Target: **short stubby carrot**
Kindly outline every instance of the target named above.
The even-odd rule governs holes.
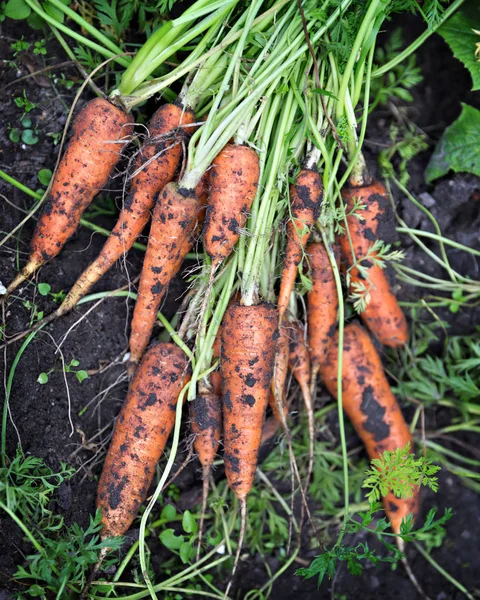
[[[125,534],[136,516],[145,499],[155,473],[155,467],[163,451],[174,425],[177,399],[182,389],[190,377],[185,354],[173,343],[159,343],[151,346],[145,355],[133,379],[124,405],[116,422],[113,436],[105,461],[97,492],[97,507],[103,510],[103,538]]]
[[[196,224],[198,204],[195,192],[189,190],[185,192],[174,183],[168,183],[159,195],[153,214],[148,244],[143,266],[131,325],[129,371],[133,372],[149,342],[161,302],[173,277],[177,274],[189,249],[188,239],[190,241]]]
[[[149,220],[157,195],[165,185],[173,180],[182,156],[182,149],[192,128],[187,126],[195,122],[195,115],[193,111],[184,109],[180,104],[165,104],[158,109],[147,125],[148,137],[140,149],[135,165],[130,189],[122,208],[118,221],[98,256],[79,277],[59,308],[56,316],[60,316],[70,311],[93,286],[115,263],[122,256],[129,251]]]
[[[269,396],[274,363],[277,334],[278,314],[274,306],[265,303],[252,306],[232,305],[228,307],[223,320],[221,354],[221,369],[223,388],[222,404],[224,427],[224,448],[225,470],[229,486],[243,503],[253,484],[256,469],[264,419]]]
[[[413,449],[413,439],[396,399],[391,390],[384,372],[380,358],[367,331],[356,322],[345,327],[343,356],[342,397],[343,407],[359,436],[362,440],[371,459],[378,458],[383,452],[403,448],[409,443]],[[412,499],[400,499],[390,493],[383,498],[385,510],[394,532],[399,533],[401,521],[411,513],[416,514],[418,510],[419,492],[417,489]],[[321,369],[321,375],[324,383],[332,395],[337,397],[338,345],[338,333],[334,338],[325,362]]]
[[[370,250],[376,240],[386,236],[385,231],[385,221],[389,220],[387,208],[388,202],[384,186],[377,182],[362,188],[349,188],[342,193],[346,204],[347,212],[353,208],[353,203],[356,199],[366,206],[361,212],[362,220],[353,215],[347,216],[349,237],[346,233],[338,237],[343,257],[349,266],[350,290],[352,294],[364,289],[368,292],[368,301],[365,308],[359,315],[370,330],[383,344],[393,347],[397,347],[405,345],[408,339],[408,326],[404,315],[391,289],[385,270],[372,262],[368,256]],[[366,275],[357,268],[358,263],[367,270]]]
[[[282,321],[288,307],[290,296],[293,290],[299,266],[303,257],[306,245],[319,214],[323,193],[322,178],[316,170],[302,169],[294,183],[290,187],[291,220],[287,223],[287,241],[282,273],[280,281],[280,288],[277,302],[280,322]]]
[[[241,230],[245,225],[249,211],[257,191],[259,176],[259,159],[255,151],[249,147],[244,145],[227,144],[225,148],[217,155],[210,170],[210,192],[203,230],[203,242],[205,250],[212,260],[214,268],[230,255],[240,235]]]
[[[47,202],[39,219],[31,243],[31,251],[28,262],[10,285],[6,293],[11,293],[21,283],[30,276],[42,265],[59,254],[65,243],[76,231],[84,212],[98,193],[105,185],[121,155],[124,144],[130,139],[133,129],[129,115],[106,100],[97,98],[86,104],[74,119],[72,127],[73,133],[66,150],[58,166]]]
[[[320,367],[324,360],[336,329],[338,318],[338,296],[333,269],[327,251],[322,243],[312,243],[307,246],[307,254],[312,286],[307,296],[308,339],[311,364],[311,372],[312,381],[315,381]]]

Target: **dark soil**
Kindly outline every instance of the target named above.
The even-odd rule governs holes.
[[[132,302],[124,299],[106,299],[87,314],[93,304],[85,305],[47,328],[26,349],[16,369],[9,409],[16,428],[9,422],[7,436],[7,454],[12,456],[19,441],[25,453],[43,458],[55,470],[64,459],[80,470],[56,495],[56,508],[68,522],[86,526],[94,508],[96,484],[105,447],[82,448],[82,441],[89,441],[98,431],[113,422],[127,389],[122,359],[127,347]],[[26,73],[33,60],[41,68],[43,61],[31,54],[18,61],[18,70],[5,64],[1,75],[0,168],[34,190],[40,186],[36,175],[41,168],[52,168],[59,149],[46,134],[61,132],[74,94],[42,78],[5,86]],[[428,133],[433,143],[460,112],[460,101],[477,102],[469,93],[469,77],[439,37],[433,36],[418,55],[426,81],[416,89],[414,106],[407,112],[416,125]],[[451,507],[456,514],[448,524],[445,543],[431,555],[470,590],[480,587],[480,555],[477,528],[479,500],[474,492],[462,486],[456,478],[445,473],[440,476],[440,493],[425,495],[424,512],[431,507]],[[480,250],[480,182],[476,177],[462,175],[446,178],[433,187],[425,184],[422,176],[431,151],[427,151],[412,161],[409,189],[431,209],[446,236]],[[303,581],[294,575],[295,565],[276,582],[271,597],[280,600],[284,598],[327,598],[413,600],[419,597],[401,566],[394,572],[388,564],[366,569],[361,577],[352,577],[344,567],[318,591],[315,580]],[[53,292],[68,290],[81,272],[98,253],[105,238],[81,227],[59,256],[38,273],[37,282],[49,282]],[[30,549],[12,522],[0,515],[0,597],[9,597],[9,591],[16,588],[11,576]],[[48,315],[57,305],[50,299],[37,295],[33,283],[24,283],[5,314],[9,334],[28,327],[30,310],[21,305],[27,299]],[[430,597],[439,600],[463,597],[411,548],[407,553],[413,570]],[[30,219],[18,235],[1,248],[1,281],[6,284],[25,260],[34,224]],[[0,180],[2,199],[0,218],[2,235],[18,224],[32,204],[32,199]],[[9,141],[9,127],[18,125],[22,113],[13,100],[24,92],[37,107],[30,113],[41,139],[34,147]],[[96,287],[95,291],[112,290],[126,284],[139,273],[143,254],[132,250],[124,264],[115,266]],[[242,598],[248,590],[260,587],[267,580],[264,564],[251,560],[241,564],[237,581],[237,598]],[[195,462],[181,477],[178,484],[182,493],[179,507],[184,510],[199,501],[201,490],[198,466]],[[372,116],[367,145],[374,159],[379,146],[387,140],[391,112],[381,108]],[[438,311],[441,317],[449,322],[451,333],[471,333],[480,321],[479,309],[459,312]],[[80,384],[72,373],[67,375],[70,400],[68,404],[61,359],[54,351],[65,333],[77,322],[61,348],[66,363],[77,358],[81,368],[91,371],[90,377]],[[24,35],[28,41],[41,38],[40,34],[8,21],[3,24],[0,55],[11,60],[10,43]],[[446,277],[440,268],[405,238],[401,241],[407,252],[408,265],[434,276]],[[480,263],[468,255],[453,250],[448,253],[453,266],[462,274],[478,280]],[[419,229],[432,230],[424,216],[398,193],[398,209],[405,222]],[[171,287],[163,310],[168,318],[174,315],[186,283],[179,277]],[[423,295],[425,290],[398,285],[400,298],[414,300]],[[9,370],[21,343],[9,346],[2,366]],[[52,43],[47,56],[48,65],[63,61],[62,52]],[[120,198],[120,178],[109,182],[110,197]],[[79,417],[86,404],[110,386],[110,391]],[[111,228],[115,217],[97,217],[97,224]],[[64,67],[58,70],[74,80],[78,75],[73,67]],[[48,383],[41,385],[36,381],[40,372],[50,372]],[[300,556],[309,561],[316,554],[306,545]],[[346,541],[353,545],[366,539],[358,535]],[[375,548],[375,540],[370,537],[367,542]],[[280,566],[271,560],[270,569]]]

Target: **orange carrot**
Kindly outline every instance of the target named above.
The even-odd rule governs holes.
[[[383,344],[393,347],[403,346],[408,340],[408,329],[405,317],[390,287],[385,271],[378,265],[373,264],[371,260],[366,258],[376,239],[383,239],[386,220],[388,227],[388,216],[385,211],[388,205],[385,189],[382,184],[376,182],[371,185],[361,188],[348,188],[342,194],[346,205],[347,211],[353,208],[354,198],[366,206],[365,210],[361,210],[362,221],[352,214],[347,217],[348,228],[352,246],[346,233],[338,237],[342,252],[350,268],[350,291],[354,293],[360,287],[367,286],[370,298],[365,309],[359,315],[370,330]],[[357,263],[368,269],[367,279],[357,268]]]
[[[73,121],[73,134],[56,172],[48,199],[36,227],[31,243],[31,252],[28,262],[6,290],[9,294],[46,262],[58,255],[65,243],[75,232],[80,222],[82,215],[93,199],[104,186],[120,157],[124,142],[129,138],[133,129],[127,114],[106,100],[97,97],[85,105]]]
[[[409,443],[413,446],[412,436],[386,378],[380,358],[367,332],[358,323],[352,323],[345,328],[344,339],[342,389],[343,407],[358,434],[362,440],[371,459],[377,458],[386,450],[392,451],[404,447]],[[418,491],[411,500],[397,498],[391,492],[383,498],[384,505],[387,516],[391,522],[393,531],[399,533],[401,521],[411,513],[417,514],[419,497]],[[337,396],[338,346],[338,335],[336,335],[321,370],[322,379],[332,395]]]
[[[247,217],[256,193],[259,177],[259,160],[256,152],[247,146],[228,144],[214,160],[210,173],[210,195],[204,224],[203,237],[204,248],[212,260],[212,271],[225,259],[230,255],[246,222]]]
[[[277,311],[272,305],[264,304],[253,306],[244,306],[234,303],[227,310],[223,319],[221,357],[221,371],[223,386],[223,401],[225,468],[228,484],[242,503],[252,487],[256,468],[263,422],[268,401],[271,380],[273,371],[277,333]]]
[[[279,323],[281,323],[288,307],[290,296],[293,291],[299,265],[303,257],[305,247],[310,236],[311,230],[317,220],[322,198],[322,179],[318,172],[313,170],[303,169],[299,174],[294,185],[290,186],[290,198],[292,219],[287,223],[287,242],[278,298]]]
[[[318,371],[327,354],[336,328],[338,317],[338,296],[332,267],[326,249],[322,243],[314,243],[307,246],[307,251],[312,287],[307,296],[308,312],[308,337],[310,352],[312,387],[316,385]]]
[[[202,506],[201,518],[199,526],[198,553],[199,552],[202,538],[204,519],[208,497],[209,483],[212,465],[219,446],[221,434],[221,397],[215,393],[215,390],[209,388],[200,382],[198,387],[199,391],[198,395],[191,403],[191,423],[192,431],[195,436],[194,443],[194,447],[197,452],[199,460],[202,466],[202,477],[203,483]]]
[[[289,323],[288,330],[288,334],[290,339],[289,350],[289,367],[301,390],[307,413],[309,436],[309,461],[307,470],[306,485],[308,485],[313,468],[315,436],[314,411],[312,397],[310,387],[310,359],[308,350],[305,343],[303,326],[298,322]]]
[[[137,297],[131,325],[129,371],[133,372],[149,342],[159,307],[171,280],[177,273],[189,248],[187,241],[191,239],[196,223],[198,208],[197,198],[194,192],[185,193],[174,183],[168,183],[159,195],[152,218],[152,222],[148,244],[141,275]]]
[[[155,472],[155,467],[163,451],[175,421],[175,406],[180,392],[190,378],[187,362],[184,354],[176,345],[169,343],[159,343],[150,347],[143,359],[132,382],[124,405],[117,420],[112,440],[105,461],[97,492],[97,506],[103,510],[103,523],[102,538],[124,535],[129,528],[146,496]]]
[[[195,113],[176,104],[166,104],[158,109],[147,125],[149,136],[140,150],[136,163],[130,190],[116,225],[107,240],[98,256],[80,276],[57,311],[56,316],[60,316],[70,311],[93,286],[115,263],[122,256],[129,251],[149,220],[157,195],[167,183],[172,181],[179,165],[182,154],[182,146],[191,130],[191,126],[184,129],[178,127],[195,123]]]

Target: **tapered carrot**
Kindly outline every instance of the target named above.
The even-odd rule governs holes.
[[[215,391],[200,383],[199,383],[197,396],[191,403],[191,411],[190,409],[192,431],[195,436],[194,443],[194,447],[198,455],[199,460],[202,466],[202,475],[203,485],[201,518],[199,526],[198,543],[198,548],[197,557],[200,549],[203,531],[204,518],[206,510],[211,472],[212,465],[215,457],[218,450],[221,436],[221,398]]]
[[[224,456],[226,477],[229,485],[239,500],[241,512],[241,527],[236,557],[232,573],[232,579],[238,562],[246,528],[246,498],[252,487],[256,470],[263,426],[273,372],[277,336],[278,314],[273,305],[263,304],[248,306],[234,304],[227,307],[222,326],[221,361],[220,365],[221,369],[223,392],[222,403],[224,427]],[[227,595],[231,584],[231,579],[225,595]]]
[[[310,387],[310,359],[308,349],[305,342],[304,335],[304,327],[298,322],[290,322],[287,328],[290,340],[289,347],[289,367],[301,390],[307,414],[309,435],[309,459],[306,480],[306,485],[308,485],[313,468],[314,454],[315,435],[314,412],[313,403]]]
[[[333,270],[326,249],[322,243],[312,243],[307,246],[307,251],[312,287],[307,296],[308,339],[310,352],[312,389],[316,386],[317,375],[321,365],[324,361],[337,325],[338,315],[338,297]]]
[[[241,145],[228,144],[214,160],[210,173],[210,193],[204,225],[203,236],[204,249],[212,260],[212,270],[230,255],[246,222],[249,211],[256,194],[259,177],[259,160],[256,152],[247,146]]]
[[[55,316],[60,316],[70,311],[93,286],[115,263],[122,256],[129,251],[149,220],[157,195],[167,183],[172,181],[179,165],[182,154],[182,148],[192,128],[187,126],[195,122],[195,115],[193,111],[184,109],[180,104],[166,104],[158,109],[147,125],[149,136],[140,149],[136,162],[130,190],[116,224],[98,256],[80,276],[57,311]]]
[[[6,290],[9,294],[46,262],[58,255],[66,242],[75,232],[80,222],[82,215],[93,199],[105,185],[121,155],[122,149],[132,132],[131,118],[123,111],[104,99],[96,98],[85,105],[74,120],[72,126],[73,134],[56,172],[47,202],[39,219],[31,243],[31,251],[28,262]]]
[[[365,205],[365,209],[360,212],[362,220],[353,215],[347,216],[348,229],[350,240],[346,233],[338,237],[343,255],[349,266],[350,286],[350,291],[354,293],[366,286],[370,298],[365,308],[359,315],[370,330],[383,344],[393,347],[397,347],[405,345],[408,339],[408,329],[405,317],[390,287],[385,271],[378,265],[373,264],[367,256],[375,241],[385,235],[385,230],[388,225],[388,215],[386,211],[388,204],[385,189],[378,181],[370,185],[362,188],[348,188],[342,193],[347,210],[351,210],[355,199]],[[366,279],[358,268],[357,263],[368,269]]]
[[[196,224],[198,204],[194,191],[186,193],[174,183],[168,183],[159,195],[152,218],[150,234],[139,285],[138,294],[131,325],[129,371],[133,373],[150,339],[158,310],[167,290],[168,285],[179,270],[189,247],[188,240],[190,240]]]
[[[175,406],[180,392],[189,379],[188,365],[184,354],[176,345],[169,343],[160,343],[152,346],[145,355],[132,382],[124,405],[117,420],[113,436],[105,461],[97,492],[97,506],[103,510],[103,521],[102,538],[124,535],[129,528],[146,496],[155,472],[155,467],[163,451],[175,421]]]
[[[352,323],[345,328],[344,336],[342,390],[343,407],[358,434],[362,440],[371,459],[377,458],[385,451],[404,447],[409,443],[413,446],[412,436],[384,373],[380,358],[367,332],[358,323]],[[418,510],[419,494],[417,490],[412,499],[400,499],[390,493],[383,498],[385,511],[395,533],[399,533],[401,521],[411,513],[416,514]],[[337,397],[338,345],[338,335],[335,335],[326,360],[321,369],[322,380],[332,395]]]
[[[273,368],[277,335],[276,309],[270,304],[261,304],[254,306],[243,306],[236,304],[228,308],[224,317],[222,330],[221,371],[223,386],[223,406],[225,461],[226,476],[230,487],[241,501],[244,501],[252,486],[256,469],[262,426],[268,401]]]
[[[299,174],[294,184],[290,188],[290,198],[292,219],[287,223],[287,241],[278,299],[279,322],[281,323],[288,307],[290,296],[293,291],[299,265],[303,257],[304,251],[312,229],[318,217],[322,196],[322,179],[318,172],[313,170],[303,169]]]

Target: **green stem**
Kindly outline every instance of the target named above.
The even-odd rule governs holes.
[[[29,334],[22,344],[15,357],[11,366],[7,380],[5,392],[5,397],[3,407],[1,437],[1,454],[2,466],[6,467],[6,441],[7,419],[9,408],[9,403],[15,371],[24,352],[37,333],[42,329],[43,325]]]
[[[452,576],[432,558],[430,554],[426,552],[422,545],[415,541],[413,543],[415,547],[426,560],[448,581],[458,589],[470,600],[475,600],[474,598],[462,584]]]
[[[0,508],[3,509],[24,533],[35,548],[38,552],[44,556],[47,555],[42,547],[25,525],[13,511],[9,508],[2,502],[0,500]]]
[[[433,27],[426,30],[411,44],[404,50],[395,56],[392,60],[373,71],[372,78],[376,78],[380,77],[402,62],[412,54],[434,33],[446,22],[463,3],[466,0],[455,0],[445,11],[440,21]]]

